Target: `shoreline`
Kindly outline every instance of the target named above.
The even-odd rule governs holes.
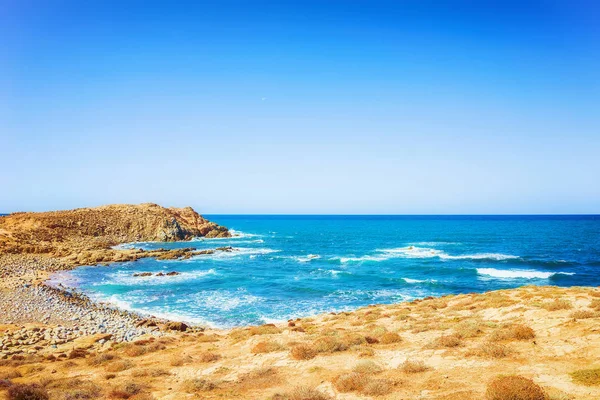
[[[247,329],[254,325],[243,325],[227,328],[221,328],[179,319],[159,317],[134,310],[128,310],[108,301],[96,301],[75,287],[69,287],[61,284],[53,285],[48,283],[53,274],[72,270],[82,266],[75,266],[64,263],[59,259],[37,255],[8,255],[9,261],[6,261],[7,255],[0,255],[0,269],[4,272],[22,268],[15,267],[15,263],[25,262],[29,268],[37,267],[25,274],[9,277],[0,284],[0,306],[0,326],[0,332],[8,326],[40,328],[42,326],[51,329],[58,327],[63,328],[66,334],[55,338],[61,344],[73,341],[80,337],[100,334],[108,337],[99,344],[130,342],[148,335],[160,337],[169,332],[187,331],[192,332],[201,332],[208,331],[226,333],[239,329]],[[376,306],[392,306],[424,300],[415,299],[396,303],[374,304],[337,312],[332,310],[317,314],[294,319],[318,318],[328,314],[347,313],[354,313],[364,308]],[[16,354],[24,353],[33,354],[38,353],[30,348],[17,350],[12,352],[0,351],[0,359]],[[470,294],[486,295],[513,289],[499,289]],[[27,306],[28,313],[20,316],[24,298]],[[423,299],[440,299],[456,295],[450,294],[437,297],[429,296]],[[592,285],[574,288],[595,289]],[[285,325],[287,321],[279,321],[275,325]],[[8,303],[13,305],[8,309],[14,312],[6,312]],[[545,285],[541,286],[533,285],[537,287],[556,287]],[[39,342],[31,342],[31,347]]]
[[[6,307],[6,295],[14,301],[12,307],[22,309],[23,302],[30,302],[28,310],[47,307],[64,311],[46,321],[9,321],[20,323],[5,325],[5,313],[0,313],[0,380],[11,385],[43,381],[47,391],[61,399],[62,393],[96,393],[128,387],[130,381],[151,398],[180,399],[194,394],[208,398],[289,399],[294,390],[286,382],[300,381],[324,399],[390,398],[397,392],[404,398],[451,400],[482,397],[487,382],[499,374],[519,374],[542,386],[552,400],[583,400],[600,396],[600,387],[581,385],[568,374],[591,367],[593,359],[600,359],[600,331],[595,324],[600,315],[600,307],[593,312],[586,310],[600,300],[600,289],[595,287],[575,287],[527,286],[475,294],[447,295],[391,304],[360,307],[349,312],[325,313],[282,323],[224,329],[204,329],[173,321],[149,318],[93,301],[86,296],[51,287],[44,283],[49,271],[37,271],[0,286],[0,307]],[[364,380],[366,386],[346,386],[343,382],[352,376]],[[353,397],[353,393],[371,394],[366,397]],[[0,256],[0,267],[6,263],[6,257]],[[11,369],[18,371],[18,375],[10,374]],[[22,257],[11,257],[13,263]]]

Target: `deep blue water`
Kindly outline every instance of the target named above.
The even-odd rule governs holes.
[[[145,249],[191,247],[202,249],[231,245],[238,251],[201,256],[181,261],[160,261],[145,259],[130,263],[85,267],[59,275],[56,279],[77,287],[96,299],[109,301],[121,307],[155,315],[223,327],[270,322],[329,311],[347,310],[374,303],[389,303],[416,298],[454,293],[476,292],[527,285],[600,285],[600,216],[238,216],[214,215],[207,218],[234,230],[236,238],[199,240],[180,243],[132,243]],[[176,271],[182,274],[172,277],[132,277],[135,272],[160,272]]]

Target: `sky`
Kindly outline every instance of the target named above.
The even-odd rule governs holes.
[[[269,1],[56,1],[0,0],[0,212],[64,209],[113,203],[153,202],[166,206],[191,206],[205,214],[249,213],[350,214],[523,214],[600,213],[600,4],[594,1],[430,1],[426,0],[368,1],[337,0]]]

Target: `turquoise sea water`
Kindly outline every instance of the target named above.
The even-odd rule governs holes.
[[[158,316],[222,327],[265,323],[330,311],[348,310],[374,303],[389,303],[429,296],[483,291],[527,285],[600,285],[600,216],[236,216],[214,215],[207,218],[232,229],[236,237],[229,239],[209,239],[178,243],[137,243],[129,245],[146,249],[192,247],[202,249],[233,245],[235,252],[199,256],[183,261],[159,261],[148,259],[108,266],[88,266],[57,275],[53,280],[78,288],[97,300],[108,301],[120,307]],[[133,277],[133,273],[178,271],[181,275],[169,277]]]

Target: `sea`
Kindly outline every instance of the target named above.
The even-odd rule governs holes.
[[[195,256],[185,260],[168,260],[142,259],[135,262],[117,263],[107,266],[86,266],[54,275],[50,282],[76,288],[97,301],[108,302],[120,308],[150,315],[220,328],[277,322],[328,312],[346,311],[371,304],[388,304],[426,297],[514,288],[526,285],[600,286],[600,216],[456,216],[222,215],[209,215],[208,219],[231,229],[233,238],[215,239],[198,238],[188,242],[166,243],[129,243],[120,247],[145,249],[193,247],[202,250],[231,246],[234,251]],[[172,272],[179,272],[174,276],[155,276],[160,272]],[[144,277],[132,275],[149,271],[155,275]]]

